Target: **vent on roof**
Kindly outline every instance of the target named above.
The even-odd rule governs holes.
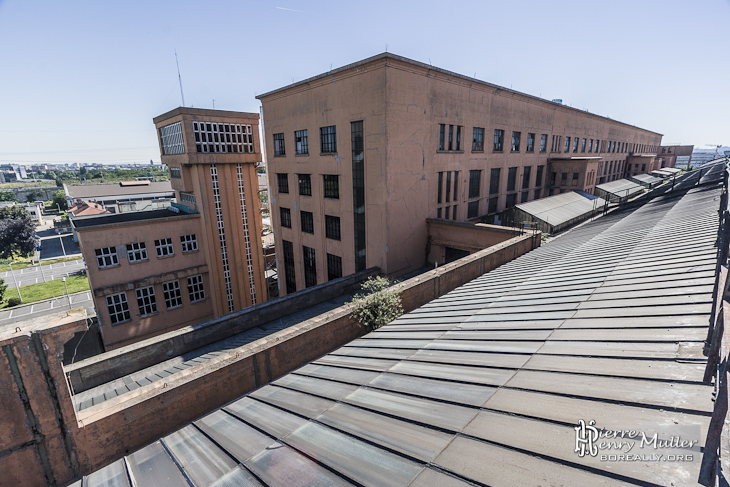
[[[123,187],[130,186],[145,186],[150,184],[150,180],[137,180],[135,181],[123,181],[119,182],[119,185]]]
[[[561,99],[552,99],[552,102],[562,104],[563,102],[563,100]]]

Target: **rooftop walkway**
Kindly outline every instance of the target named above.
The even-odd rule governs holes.
[[[664,460],[605,461],[598,455],[576,453],[579,420],[595,420],[598,428],[641,431],[704,440],[712,407],[712,387],[701,384],[705,360],[702,351],[711,307],[720,188],[693,188],[685,196],[656,200],[632,211],[619,211],[571,230],[547,244],[484,275],[377,330],[273,382],[86,477],[85,486],[135,485],[140,486],[194,485],[295,486],[355,485],[368,486],[529,486],[696,485],[700,455],[698,447],[663,450]],[[651,453],[625,438],[632,454]],[[693,461],[670,460],[667,454],[693,456]]]

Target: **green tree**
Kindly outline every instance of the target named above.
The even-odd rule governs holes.
[[[54,208],[60,207],[60,210],[66,210],[68,209],[66,197],[65,193],[63,189],[58,189],[54,194],[52,200],[52,205]]]
[[[39,193],[35,191],[30,191],[26,196],[26,201],[30,203],[30,202],[35,202],[39,195]]]
[[[35,227],[29,219],[0,219],[0,258],[7,259],[13,258],[17,254],[23,256],[27,256],[31,254],[39,244],[39,240],[35,234]]]
[[[23,207],[15,205],[17,206],[8,206],[0,208],[0,219],[10,219],[14,220],[21,219],[30,221],[31,219],[30,213]]]
[[[17,201],[16,198],[16,193],[12,191],[2,191],[4,192],[0,192],[0,201]]]
[[[0,301],[1,303],[4,299],[5,293],[7,289],[7,285],[1,277],[0,279]]]
[[[365,292],[356,294],[353,299],[349,304],[352,309],[352,315],[358,322],[369,330],[373,330],[379,328],[400,316],[404,312],[400,296],[402,289],[395,287],[391,287],[390,281],[383,277],[370,277],[361,285],[361,289]]]

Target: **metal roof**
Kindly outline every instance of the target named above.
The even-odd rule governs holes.
[[[662,170],[661,171],[673,173],[677,173],[682,172],[681,169],[665,167],[660,169]]]
[[[97,215],[80,216],[73,219],[73,224],[76,229],[105,225],[152,220],[166,218],[170,218],[189,217],[198,213],[180,213],[170,209],[161,209],[120,213],[108,213]]]
[[[517,208],[531,215],[535,218],[555,226],[593,212],[596,209],[601,207],[606,203],[603,199],[596,197],[591,199],[576,192],[573,191],[564,193],[516,205]]]
[[[174,193],[170,181],[160,181],[142,185],[123,186],[118,183],[110,184],[65,185],[67,196],[71,198],[87,199],[92,198],[101,198],[143,194],[158,193]]]
[[[644,190],[644,187],[626,179],[620,179],[618,180],[597,185],[596,188],[615,195],[623,197],[624,196],[629,196],[635,194]]]
[[[648,174],[636,174],[638,175],[631,176],[631,178],[649,184],[657,184],[662,182],[663,180],[659,178],[657,178]]]
[[[705,364],[702,350],[710,311],[714,278],[720,188],[694,188],[681,197],[661,197],[632,211],[621,210],[575,229],[299,369],[255,391],[86,477],[85,486],[133,485],[162,487],[175,485],[314,486],[337,485],[386,486],[619,485],[693,485],[700,462],[608,461],[575,452],[578,420],[597,420],[596,427],[651,431],[663,426],[671,432],[694,428],[703,445],[711,410],[713,387],[701,383]],[[698,448],[678,452],[701,456]]]

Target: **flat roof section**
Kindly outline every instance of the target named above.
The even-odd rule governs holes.
[[[117,196],[156,193],[174,193],[170,181],[160,181],[158,182],[147,182],[150,184],[132,185],[123,185],[119,183],[110,184],[78,185],[65,186],[67,196],[71,198],[83,199],[112,197]]]
[[[624,179],[621,179],[614,181],[597,185],[596,188],[619,197],[631,196],[644,190],[643,186],[634,182]]]
[[[395,486],[538,485],[693,485],[712,408],[713,387],[701,383],[705,365],[702,350],[710,312],[716,260],[715,243],[720,187],[690,189],[684,196],[662,197],[632,211],[620,210],[568,232],[541,247],[490,272],[206,416],[100,470],[84,479],[88,487],[112,485],[105,479],[133,477],[138,486],[160,485],[159,478],[180,480],[184,475],[195,485],[230,482],[254,486],[331,485]],[[693,449],[663,451],[667,454],[694,454],[697,461],[604,461],[598,456],[575,453],[578,421],[596,420],[596,427],[680,434],[700,441]],[[628,440],[636,454],[645,453],[634,440]]]
[[[166,208],[163,209],[133,212],[84,216],[77,217],[72,220],[74,226],[78,229],[104,225],[135,222],[169,218],[189,217],[192,215],[197,215],[197,213],[178,213],[172,210]]]
[[[517,208],[552,226],[558,226],[564,223],[587,214],[589,214],[604,206],[605,202],[602,198],[594,197],[590,198],[574,191],[560,194],[516,205]]]

